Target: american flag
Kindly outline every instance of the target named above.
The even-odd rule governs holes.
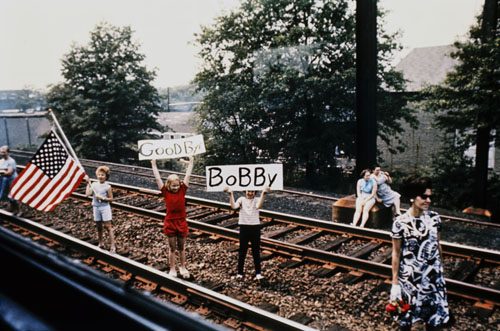
[[[13,198],[41,211],[51,211],[77,188],[86,174],[82,168],[68,153],[55,132],[51,131],[49,135],[22,172],[13,182],[10,192]]]

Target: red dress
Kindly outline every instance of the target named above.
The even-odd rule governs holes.
[[[166,235],[170,237],[174,236],[187,237],[188,233],[188,227],[186,219],[185,196],[188,187],[181,181],[180,187],[178,191],[174,193],[167,190],[167,189],[164,185],[161,190],[163,196],[165,200],[165,204],[167,211],[166,215],[164,220],[163,231]]]

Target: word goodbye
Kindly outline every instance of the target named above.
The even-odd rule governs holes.
[[[233,191],[256,190],[260,190],[267,186],[268,186],[274,190],[283,190],[283,177],[282,164],[265,164],[263,165],[240,165],[212,166],[206,167],[206,173],[207,191],[212,192],[219,191],[223,191],[225,187],[230,187]]]
[[[206,152],[202,134],[180,139],[156,140],[142,140],[138,141],[139,160],[166,159],[177,158],[204,153]]]

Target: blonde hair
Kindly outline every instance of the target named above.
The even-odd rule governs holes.
[[[171,191],[171,188],[172,182],[177,181],[175,180],[179,181],[179,185],[180,184],[180,180],[179,176],[175,174],[172,174],[168,176],[164,184],[168,191]]]
[[[106,176],[106,180],[109,179],[110,171],[109,167],[105,166],[99,166],[96,170],[96,174],[100,172],[103,172]]]

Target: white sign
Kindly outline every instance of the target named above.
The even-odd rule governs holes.
[[[138,141],[139,160],[166,159],[178,158],[200,154],[206,152],[203,137],[202,135],[197,135],[186,138],[169,140],[142,140]]]
[[[239,165],[209,166],[206,167],[207,192],[223,191],[225,187],[229,187],[234,191],[257,190],[261,190],[267,186],[274,190],[283,190],[283,169],[282,164],[257,164],[252,165]]]

